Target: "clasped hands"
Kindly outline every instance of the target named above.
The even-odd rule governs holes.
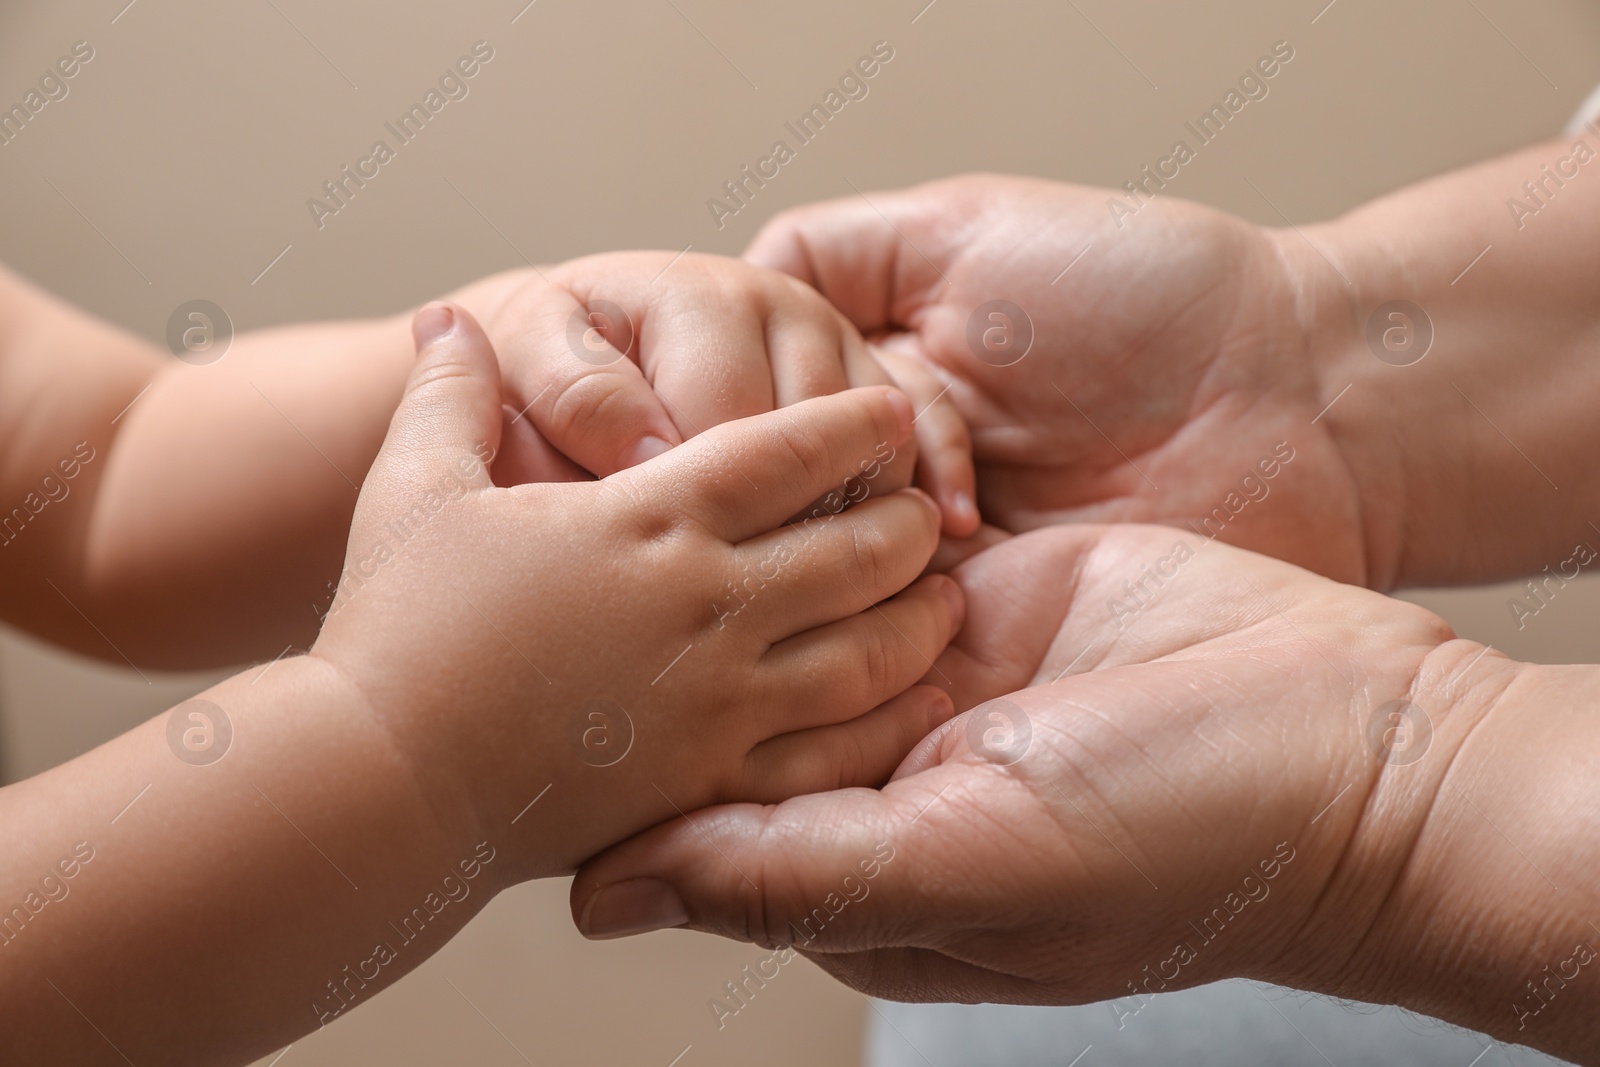
[[[974,177],[781,215],[739,262],[644,253],[592,258],[505,280],[478,324],[461,310],[431,306],[418,315],[419,365],[357,509],[351,553],[458,466],[469,487],[444,499],[417,542],[332,614],[315,650],[385,723],[445,826],[516,825],[508,881],[573,870],[573,918],[593,938],[682,925],[800,951],[855,988],[898,999],[1078,1003],[1243,975],[1485,1023],[1418,975],[1539,952],[1566,933],[1510,948],[1485,917],[1497,907],[1464,870],[1491,861],[1511,888],[1537,879],[1507,849],[1532,820],[1503,767],[1546,759],[1588,726],[1515,723],[1506,694],[1546,691],[1561,708],[1570,684],[1460,640],[1432,613],[1346,583],[1392,584],[1401,558],[1324,410],[1330,371],[1360,339],[1317,318],[1321,266],[1282,236],[1196,206],[1161,202],[1120,234],[1093,192],[1041,182]],[[1024,310],[1033,343],[1016,361],[989,360],[969,342],[972,311],[995,297]],[[442,677],[400,611],[421,596],[470,651]],[[517,809],[547,781],[549,794],[525,819]]]

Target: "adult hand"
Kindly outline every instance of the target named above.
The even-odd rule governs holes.
[[[981,553],[953,572],[968,596],[967,625],[927,678],[947,686],[964,714],[931,736],[885,788],[800,797],[774,807],[726,805],[672,821],[590,862],[573,885],[573,914],[588,936],[611,936],[676,923],[766,945],[792,945],[851,986],[890,999],[1065,1004],[1126,997],[1131,1011],[1149,994],[1239,975],[1365,1000],[1395,1002],[1572,1055],[1573,1044],[1553,1044],[1563,1020],[1584,1019],[1573,995],[1546,1008],[1539,1034],[1519,1032],[1507,1003],[1525,995],[1520,978],[1569,957],[1589,927],[1552,896],[1528,859],[1564,885],[1592,883],[1593,850],[1540,833],[1553,807],[1582,811],[1590,769],[1552,785],[1561,752],[1589,749],[1595,731],[1565,693],[1541,702],[1537,729],[1499,698],[1509,690],[1527,696],[1534,671],[1453,636],[1441,620],[1417,607],[1321,579],[1289,565],[1157,527],[1072,527],[1033,532]],[[682,903],[660,917],[618,906],[645,893]],[[1118,612],[1126,580],[1149,574],[1138,613]]]
[[[920,406],[943,389],[971,426],[983,518],[1013,532],[1064,522],[1163,522],[1291,560],[1341,580],[1365,582],[1369,574],[1356,485],[1319,415],[1338,390],[1317,381],[1299,296],[1306,252],[1267,231],[1211,209],[1163,197],[1117,223],[1107,205],[1112,192],[1030,179],[972,176],[799,208],[776,217],[754,240],[745,258],[810,282],[870,339],[920,365],[937,380],[924,384],[895,373]]]

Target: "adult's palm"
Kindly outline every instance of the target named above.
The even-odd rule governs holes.
[[[1355,486],[1332,438],[1315,420],[1341,386],[1319,384],[1297,301],[1306,289],[1302,271],[1330,269],[1294,235],[1284,237],[1199,205],[1161,198],[1118,224],[1108,207],[1109,191],[1029,179],[970,175],[889,193],[811,205],[779,215],[756,237],[745,257],[810,282],[882,347],[921,362],[947,391],[972,428],[984,520],[1013,532],[1064,522],[1153,522],[1175,524],[1292,561],[1341,580],[1363,582],[1368,574]]]
[[[773,807],[734,805],[703,810],[615,847],[582,869],[572,891],[579,926],[592,935],[638,932],[614,923],[607,895],[632,896],[666,881],[683,901],[688,926],[762,944],[791,944],[856,989],[895,999],[1065,1004],[1152,993],[1239,975],[1366,999],[1405,999],[1380,976],[1395,970],[1416,917],[1390,899],[1456,752],[1482,714],[1460,699],[1464,672],[1510,671],[1421,608],[1317,577],[1281,562],[1152,526],[1077,526],[1032,532],[980,553],[953,572],[968,596],[967,625],[925,680],[948,686],[961,715],[930,736],[882,791],[855,789],[800,797]],[[1144,569],[1169,575],[1139,614],[1111,622],[1124,580]],[[1421,742],[1421,719],[1396,703],[1410,698],[1431,715],[1431,747]]]

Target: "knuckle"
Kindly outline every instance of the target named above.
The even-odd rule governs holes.
[[[552,386],[552,396],[545,409],[546,436],[559,448],[564,445],[589,443],[603,438],[606,427],[614,421],[619,427],[627,424],[621,420],[626,401],[623,382],[615,375],[595,370]]]
[[[755,858],[755,885],[747,879],[740,880],[746,935],[751,942],[768,947],[793,944],[794,935],[791,931],[798,910],[790,901],[796,894],[783,890],[796,879],[789,851],[780,846],[784,828],[770,815],[763,823],[754,841],[753,854]]]
[[[663,507],[662,496],[658,489],[632,471],[625,471],[599,482],[612,497],[619,529],[636,545],[649,549],[653,558],[663,565],[682,565],[681,549],[695,539],[690,537],[691,521],[679,508]]]
[[[789,274],[777,271],[768,271],[763,279],[776,304],[803,318],[835,341],[843,336],[842,325],[847,321],[822,294],[809,284]]]
[[[865,784],[864,777],[869,769],[869,758],[859,731],[849,731],[835,747],[831,770],[831,788],[842,789]]]
[[[864,676],[871,693],[882,693],[891,689],[898,676],[901,653],[899,641],[881,620],[874,620],[875,624],[869,628],[860,646]]]
[[[412,385],[412,394],[430,392],[453,381],[463,379],[473,379],[475,375],[472,362],[463,354],[450,352],[435,355],[416,370]]]
[[[883,577],[893,564],[894,554],[878,530],[868,522],[858,518],[851,522],[851,567],[858,584],[865,587],[863,591],[874,597],[883,581]]]
[[[784,458],[795,473],[796,488],[820,485],[830,480],[834,466],[832,448],[823,438],[798,426],[790,424],[783,427],[780,433],[778,444]]]

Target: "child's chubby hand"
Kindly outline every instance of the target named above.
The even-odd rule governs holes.
[[[531,447],[521,439],[538,434],[586,470],[603,477],[639,463],[721,424],[858,386],[898,384],[912,394],[916,408],[915,447],[903,447],[873,491],[891,491],[910,483],[912,476],[939,502],[945,533],[964,537],[978,526],[970,440],[964,421],[929,375],[902,378],[917,366],[895,366],[893,380],[850,322],[812,288],[786,275],[724,257],[664,252],[628,252],[589,256],[529,274],[497,304],[484,323],[507,373],[507,405],[526,419],[509,417],[508,465]]]
[[[508,843],[517,879],[567,872],[600,848],[651,825],[721,800],[775,802],[792,795],[884,781],[914,743],[951,715],[949,699],[934,687],[913,687],[958,630],[965,608],[957,585],[943,575],[918,578],[940,539],[937,509],[925,493],[907,488],[791,526],[784,521],[860,472],[862,462],[910,437],[913,410],[905,395],[883,386],[835,392],[785,410],[718,425],[670,452],[600,480],[494,486],[484,464],[501,448],[502,402],[495,354],[477,323],[463,310],[434,303],[415,318],[419,359],[382,450],[360,491],[341,588],[311,655],[332,664],[341,686],[382,725],[448,831]]]

